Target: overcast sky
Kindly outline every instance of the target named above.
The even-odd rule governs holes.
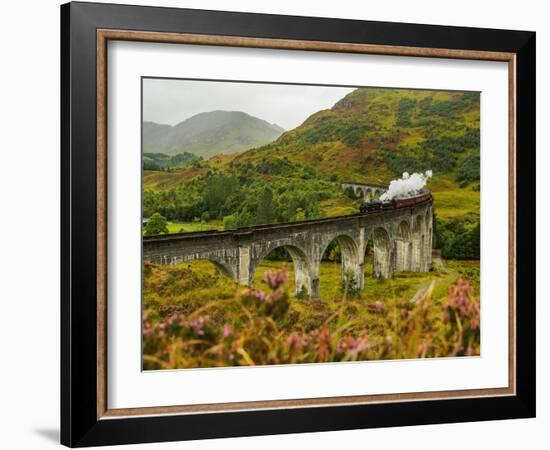
[[[278,125],[288,130],[297,127],[309,116],[317,111],[331,107],[354,88],[248,83],[185,80],[143,79],[143,120],[174,125],[198,113],[216,110],[241,111]]]

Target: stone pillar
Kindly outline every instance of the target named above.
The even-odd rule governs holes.
[[[395,271],[400,272],[405,270],[406,248],[406,244],[400,237],[395,240]]]
[[[429,271],[431,266],[432,260],[432,230],[431,225],[428,231],[428,238],[426,239],[427,243],[426,247],[425,262],[426,267],[425,272]]]
[[[407,240],[401,239],[396,241],[398,249],[397,254],[396,271],[410,271],[412,264],[412,242]]]
[[[426,226],[424,260],[424,271],[429,271],[431,266],[432,260],[432,250],[433,228],[433,218],[431,210],[428,210],[428,213],[426,217],[426,222],[425,226]]]
[[[349,290],[362,289],[364,282],[364,276],[363,263],[359,261],[359,258],[350,259],[342,257],[342,272],[341,277],[342,287]]]
[[[419,272],[423,271],[423,267],[424,241],[421,231],[413,232],[412,245],[412,253],[411,270],[414,272]]]
[[[423,270],[424,247],[423,230],[422,220],[418,216],[414,218],[411,236],[412,245],[411,254],[411,271],[416,272],[422,272]]]
[[[373,238],[373,274],[375,278],[381,278],[386,279],[391,278],[395,269],[395,249],[394,251],[395,242],[390,239],[386,231],[382,229],[378,229],[374,231]]]
[[[309,269],[309,294],[310,298],[315,299],[320,298],[320,257],[318,260],[317,258],[311,261],[311,265]]]
[[[295,276],[295,293],[299,294],[305,289],[309,296],[310,292],[311,281],[310,278],[310,273],[308,261],[303,253],[294,248],[289,246],[290,247],[285,247],[290,255],[292,259]]]
[[[250,246],[240,246],[238,253],[238,265],[236,273],[237,282],[240,284],[247,285],[252,282],[253,272],[251,271],[250,256]]]

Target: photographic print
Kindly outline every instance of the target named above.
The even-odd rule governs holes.
[[[379,87],[313,85],[234,81],[156,78],[143,77],[142,82],[142,227],[143,238],[142,309],[142,369],[151,370],[476,356],[480,356],[480,93]]]

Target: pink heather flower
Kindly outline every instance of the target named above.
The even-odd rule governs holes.
[[[287,346],[289,350],[295,350],[299,351],[303,348],[304,342],[304,341],[300,333],[296,332],[292,332],[288,337],[286,341],[286,346]]]
[[[379,300],[377,300],[374,304],[374,308],[376,312],[380,312],[382,310],[383,306],[382,302]]]
[[[288,272],[281,270],[274,272],[270,271],[266,271],[264,275],[264,281],[268,284],[271,289],[276,290],[286,282],[288,278]]]
[[[393,340],[392,336],[388,335],[385,338],[387,346],[388,345],[392,345],[393,341]]]
[[[205,333],[203,329],[203,327],[207,321],[207,317],[200,316],[190,321],[189,325],[192,329],[194,333],[200,336],[204,335]]]
[[[267,295],[266,293],[260,290],[255,290],[250,294],[256,298],[261,301],[266,301],[268,296]]]
[[[231,325],[225,324],[223,327],[223,335],[225,338],[230,337],[233,333],[233,331]]]

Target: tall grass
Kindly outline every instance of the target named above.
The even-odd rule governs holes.
[[[231,294],[224,292],[221,299],[160,307],[155,301],[145,305],[143,321],[143,366],[145,370],[279,364],[443,357],[480,354],[479,315],[479,297],[475,296],[471,283],[461,278],[450,286],[447,294],[439,299],[434,296],[434,281],[413,301],[403,298],[376,300],[355,299],[344,294],[338,302],[326,302],[322,300],[294,300],[289,294],[289,272],[284,269],[265,272],[261,288],[243,288],[234,286]],[[146,266],[144,274],[147,283],[153,283],[161,293],[178,289],[169,275],[160,280],[154,266]],[[190,283],[206,283],[188,268],[185,278]]]

